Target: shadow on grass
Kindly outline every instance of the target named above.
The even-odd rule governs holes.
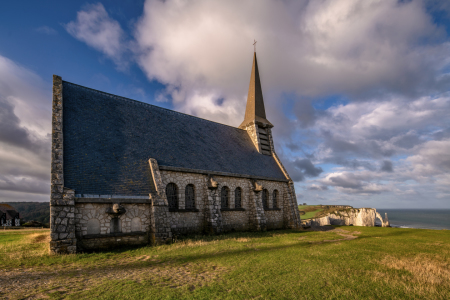
[[[143,266],[153,266],[170,261],[172,263],[181,263],[192,262],[202,260],[217,259],[221,259],[229,257],[235,257],[252,253],[262,254],[267,252],[284,250],[298,248],[305,248],[318,247],[319,251],[321,247],[325,247],[331,242],[317,243],[312,243],[308,240],[304,240],[286,245],[273,246],[257,244],[259,239],[287,234],[305,234],[314,231],[328,231],[333,232],[334,226],[328,226],[320,228],[318,230],[299,230],[283,230],[264,232],[253,232],[231,233],[213,236],[188,236],[173,245],[187,241],[198,242],[202,241],[207,242],[232,240],[238,238],[251,238],[247,245],[247,249],[236,249],[218,250],[218,252],[210,253],[178,255],[174,257],[166,259],[157,263],[137,261],[126,264],[132,267],[136,265]],[[373,235],[359,236],[354,240],[339,239],[330,243],[345,242],[349,242],[374,238]],[[383,237],[394,237],[401,236],[409,233],[406,231],[394,231],[387,234],[383,234]],[[111,254],[115,253],[119,254],[128,251],[127,249],[117,249],[110,252]],[[380,234],[373,234],[378,236]],[[349,231],[349,234],[353,233]]]

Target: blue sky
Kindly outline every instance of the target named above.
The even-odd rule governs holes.
[[[49,201],[49,143],[51,107],[51,82],[53,73],[62,76],[63,80],[235,126],[242,121],[252,61],[253,39],[257,40],[257,52],[268,119],[274,124],[276,150],[295,182],[298,202],[312,204],[346,204],[359,207],[394,208],[450,208],[450,136],[449,59],[450,5],[448,1],[343,0],[289,1],[148,1],[11,1],[0,4],[0,201]]]

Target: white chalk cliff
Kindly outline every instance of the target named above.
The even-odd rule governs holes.
[[[375,220],[378,218],[381,222],[383,227],[389,227],[390,225],[387,216],[387,212],[384,220],[375,208],[351,208],[353,209],[337,210],[333,213],[330,213],[326,216],[320,218],[316,218],[312,219],[302,220],[303,227],[311,227],[331,225],[346,225],[374,227],[375,225]]]

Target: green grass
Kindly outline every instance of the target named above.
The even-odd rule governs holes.
[[[302,214],[301,217],[302,220],[307,219],[313,218],[317,216],[323,212],[326,209],[322,207],[317,205],[298,205],[298,209],[301,211],[305,212],[305,214]]]
[[[307,212],[303,215],[301,217],[302,220],[307,219],[314,218],[316,215],[317,214],[323,210],[324,209],[319,209],[309,212]]]
[[[195,236],[170,245],[119,250],[107,252],[60,256],[48,256],[47,231],[10,231],[0,232],[0,281],[5,288],[0,290],[0,298],[7,294],[14,300],[28,297],[62,299],[263,299],[450,299],[450,231],[367,227],[330,227],[331,231],[303,231],[289,230],[252,233],[235,233],[216,236]]]

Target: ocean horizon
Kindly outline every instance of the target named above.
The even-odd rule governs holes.
[[[445,229],[450,230],[450,209],[387,209],[377,208],[377,212],[384,218],[386,212],[389,220],[392,227],[405,228],[432,229],[439,230]],[[375,224],[382,225],[378,220]]]

